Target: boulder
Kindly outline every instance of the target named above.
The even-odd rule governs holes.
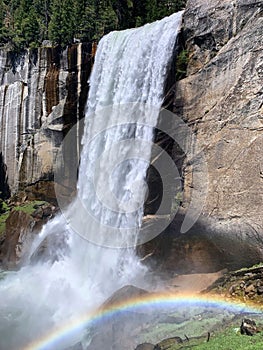
[[[127,285],[114,292],[112,296],[105,301],[102,306],[102,308],[106,308],[111,306],[112,305],[120,303],[130,299],[137,298],[144,296],[145,296],[150,293],[146,290],[136,287],[132,285]]]
[[[240,331],[242,335],[247,335],[252,336],[256,334],[258,330],[257,329],[256,322],[253,320],[245,318],[246,319],[243,319],[240,327]]]
[[[111,317],[101,321],[98,325],[91,330],[91,335],[92,339],[90,344],[86,350],[93,350],[102,349],[107,343],[107,349],[122,350],[127,350],[134,349],[138,343],[136,341],[140,332],[142,325],[145,321],[149,321],[149,317],[144,315],[137,311],[127,310],[124,309],[118,313],[111,315]],[[131,285],[125,286],[115,292],[100,308],[102,313],[106,310],[111,310],[118,309],[118,304],[123,304],[130,299],[138,298],[148,294],[146,290],[141,289]]]

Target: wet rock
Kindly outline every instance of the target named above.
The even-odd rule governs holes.
[[[35,220],[28,214],[20,210],[12,210],[6,221],[6,232],[4,242],[1,251],[2,261],[3,265],[7,268],[15,268],[24,257],[28,247],[32,241],[34,236]]]
[[[49,219],[53,217],[57,211],[57,209],[56,207],[49,204],[46,204],[38,206],[38,208],[32,213],[32,217],[33,217],[40,220],[45,220]]]
[[[123,302],[130,299],[145,296],[150,293],[148,291],[134,286],[132,285],[127,285],[129,286],[125,286],[113,293],[114,294],[103,303],[102,308],[106,308],[117,303]]]
[[[16,202],[9,203],[9,207],[13,208],[5,222],[5,232],[1,235],[0,246],[0,261],[3,267],[12,269],[17,267],[27,259],[31,244],[45,223],[52,218],[58,213],[58,208],[55,206],[46,202],[40,203],[33,206],[35,209],[32,214],[32,204],[29,200],[22,203]],[[35,261],[46,253],[47,249],[45,240],[40,246],[38,251],[34,256]],[[54,258],[58,255],[60,245],[55,241],[56,233],[52,237],[51,247],[54,251]],[[16,206],[13,204],[20,204],[22,206]],[[61,245],[63,240],[60,237]]]
[[[257,329],[256,322],[254,320],[248,319],[247,318],[242,320],[242,323],[240,327],[240,331],[242,335],[247,335],[252,336],[256,334],[258,330]]]
[[[47,221],[53,218],[58,213],[59,209],[58,207],[48,203],[44,203],[44,204],[37,205],[35,210],[31,215],[34,219],[36,223],[35,222],[35,227],[36,231],[40,231],[40,230],[45,223],[47,223]]]
[[[145,315],[139,311],[123,310],[124,311],[114,315],[114,314],[104,322],[100,322],[98,326],[91,330],[91,335],[92,339],[87,349],[88,350],[95,350],[104,348],[107,343],[107,349],[122,350],[126,350],[135,349],[138,344],[138,339],[137,337],[143,324],[152,320],[152,315]],[[141,297],[149,293],[145,290],[141,289],[131,285],[118,289],[101,307],[101,311],[110,310],[114,309],[114,305],[118,305],[123,303],[127,300]]]

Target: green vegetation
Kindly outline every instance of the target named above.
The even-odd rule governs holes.
[[[4,233],[5,229],[5,224],[6,220],[8,217],[11,210],[20,210],[25,212],[30,215],[35,211],[37,207],[47,204],[46,202],[42,201],[32,201],[26,202],[20,205],[16,206],[10,205],[9,207],[5,202],[1,201],[0,202],[0,235]],[[2,207],[2,211],[1,209]]]
[[[177,211],[181,204],[183,200],[183,194],[181,190],[179,188],[175,196],[172,201],[171,212],[173,214]]]
[[[145,327],[137,337],[137,344],[147,342],[160,345],[160,349],[175,350],[189,349],[204,350],[256,350],[263,349],[263,337],[262,314],[251,313],[239,314],[223,308],[219,310],[218,309],[197,307],[185,307],[172,311],[167,319],[164,318],[161,322],[158,319]],[[255,320],[259,333],[253,336],[241,335],[240,330],[240,326],[244,317]],[[179,337],[184,341],[181,343],[175,343],[172,337]],[[207,340],[210,333],[209,342]]]
[[[8,209],[8,205],[0,198],[0,214],[1,214],[5,213]]]
[[[0,200],[0,236],[4,233],[5,229],[5,222],[9,214],[10,209],[6,203],[1,199]]]
[[[0,236],[4,233],[5,229],[5,222],[9,214],[9,212],[7,212],[5,213],[0,215]]]
[[[183,50],[178,54],[176,62],[176,79],[177,81],[182,79],[186,77],[188,61],[189,61],[189,56],[187,50]]]
[[[243,349],[250,350],[259,350],[263,349],[263,338],[260,334],[253,336],[246,336],[242,335],[238,332],[237,334],[233,328],[231,330],[217,336],[209,342],[204,343],[196,347],[196,349],[201,350],[209,349],[210,350],[245,350]]]
[[[238,329],[231,328],[224,332],[217,335],[211,336],[209,343],[204,339],[192,339],[188,342],[184,343],[184,345],[180,344],[169,347],[169,350],[185,349],[206,350],[263,350],[263,338],[262,334],[258,334],[253,336],[249,336],[241,335]]]
[[[17,210],[19,210],[24,212],[30,215],[35,211],[37,207],[47,204],[48,204],[47,202],[43,201],[34,201],[30,202],[25,202],[25,203],[18,206],[16,206],[12,209]]]
[[[26,47],[34,48],[40,46],[43,40],[51,40],[54,45],[57,44],[64,46],[73,42],[74,38],[81,41],[88,41],[97,40],[105,34],[113,30],[119,30],[142,25],[164,17],[181,9],[185,6],[186,0],[90,0],[0,0],[0,45],[7,45],[14,50],[20,50]]]
[[[241,272],[248,272],[253,271],[253,270],[258,268],[263,267],[263,262],[261,262],[259,263],[249,267],[244,267],[240,269],[235,271],[235,272],[233,273],[238,274]]]
[[[241,335],[239,328],[229,327],[222,332],[211,333],[209,341],[207,341],[208,336],[190,337],[187,341],[185,337],[182,337],[184,343],[178,343],[174,344],[173,338],[165,338],[160,342],[159,342],[161,349],[174,350],[192,349],[201,350],[261,350],[263,349],[263,336],[261,332],[253,336]],[[169,329],[167,329],[167,333],[169,334]]]

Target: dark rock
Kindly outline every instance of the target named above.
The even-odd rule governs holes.
[[[154,345],[150,343],[144,343],[139,345],[138,345],[135,350],[155,350],[155,345]]]
[[[50,219],[54,217],[57,213],[59,209],[55,206],[51,204],[45,203],[46,204],[37,205],[37,206],[36,210],[30,215],[34,218],[36,222],[36,229],[39,230],[40,230],[45,223]]]
[[[53,214],[54,210],[54,207],[50,206],[51,205],[46,205],[42,207],[43,213],[43,218],[48,219],[46,218],[51,218]]]
[[[40,207],[39,207],[32,213],[32,217],[34,217],[34,218],[39,220],[43,218],[43,209]]]
[[[113,293],[114,294],[103,303],[102,308],[107,308],[107,307],[126,300],[139,297],[145,296],[150,293],[146,290],[130,285],[126,286],[125,286]]]
[[[258,330],[256,324],[254,320],[248,319],[243,319],[240,327],[240,331],[242,335],[247,335],[252,336],[256,334]]]
[[[55,189],[53,181],[45,180],[42,181],[39,181],[34,184],[29,185],[25,188],[25,192],[27,196],[27,199],[32,201],[35,200],[41,200],[46,201],[55,205],[57,205],[57,202]]]
[[[173,338],[169,338],[165,339],[158,343],[154,349],[155,350],[166,350],[170,348],[171,347],[176,344],[180,344],[184,342],[183,341],[180,337],[171,337]]]
[[[180,227],[184,217],[179,212],[172,224],[161,234],[154,239],[141,246],[139,246],[137,250],[139,255],[148,266],[154,270],[160,270],[167,273],[187,274],[192,273],[206,273],[215,272],[221,270],[225,267],[226,259],[223,258],[223,253],[214,243],[210,238],[205,235],[205,228],[198,223],[185,235],[180,235]],[[154,225],[154,220],[151,221]]]

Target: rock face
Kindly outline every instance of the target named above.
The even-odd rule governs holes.
[[[263,256],[263,218],[261,214],[263,209],[263,97],[262,81],[263,75],[263,37],[262,32],[263,22],[262,13],[263,5],[261,1],[251,0],[214,0],[210,1],[200,0],[189,0],[184,15],[181,36],[181,48],[187,52],[188,58],[186,77],[178,81],[170,91],[175,90],[172,111],[188,125],[190,137],[184,141],[186,153],[182,163],[182,151],[175,145],[173,151],[173,158],[182,177],[183,195],[179,214],[164,234],[145,246],[143,256],[154,253],[151,257],[153,266],[178,272],[212,272],[226,267],[231,269],[259,262]],[[180,232],[184,217],[192,203],[200,213],[198,220],[192,228],[184,234]],[[200,176],[201,157],[205,165]]]
[[[3,265],[9,268],[15,267],[22,257],[23,258],[24,248],[27,243],[32,241],[33,230],[35,225],[35,221],[31,216],[26,213],[22,211],[18,211],[14,210],[10,214],[6,221],[6,235],[4,243],[2,250],[3,260]]]
[[[262,89],[263,67],[262,60],[263,56],[262,47],[263,43],[262,28],[263,20],[262,15],[263,3],[255,0],[219,1],[214,0],[209,2],[200,0],[194,1],[189,0],[184,19],[184,36],[186,47],[190,57],[188,68],[188,77],[178,83],[175,104],[176,110],[197,134],[197,142],[204,151],[208,169],[208,193],[203,213],[208,216],[220,220],[220,226],[231,232],[230,227],[242,225],[243,230],[262,234],[262,218],[260,214],[263,204],[263,180],[262,176],[263,156],[261,151],[263,144],[263,128]],[[185,166],[185,183],[189,188],[191,184],[191,167]]]
[[[59,48],[46,47],[35,50],[26,51],[20,54],[16,54],[0,50],[0,124],[1,128],[0,151],[2,162],[1,168],[7,168],[8,186],[12,193],[29,185],[33,186],[37,183],[44,181],[52,181],[55,159],[60,145],[69,128],[82,118],[88,91],[87,81],[92,65],[92,46],[88,44],[78,44],[70,47],[63,51]],[[72,155],[76,156],[78,152],[79,137],[80,131],[76,138],[76,142],[71,149]]]
[[[44,204],[37,205],[34,211],[30,216],[22,207],[19,209],[13,208],[6,220],[5,233],[1,238],[0,249],[0,266],[6,269],[14,269],[16,268],[28,258],[28,252],[36,235],[47,221],[55,216],[57,212],[57,208],[46,203]],[[40,249],[44,250],[45,248],[42,243]]]
[[[219,1],[214,0],[209,2],[200,0],[196,1],[190,0],[185,14],[183,31],[186,49],[189,53],[188,77],[178,83],[175,104],[175,108],[196,134],[196,142],[203,151],[206,159],[208,179],[208,192],[206,196],[206,202],[203,208],[201,221],[211,235],[212,240],[221,250],[228,249],[232,237],[232,245],[241,240],[247,241],[250,246],[258,247],[262,252],[263,244],[263,218],[261,214],[263,207],[263,179],[262,175],[263,159],[263,115],[262,102],[263,54],[262,50],[263,40],[262,31],[263,21],[262,12],[263,6],[262,2],[253,0]],[[186,165],[184,170],[185,178],[185,202],[189,201],[188,194],[191,198],[192,179],[191,165]],[[230,240],[224,245],[223,239],[226,235]],[[255,253],[255,260],[260,258]]]

